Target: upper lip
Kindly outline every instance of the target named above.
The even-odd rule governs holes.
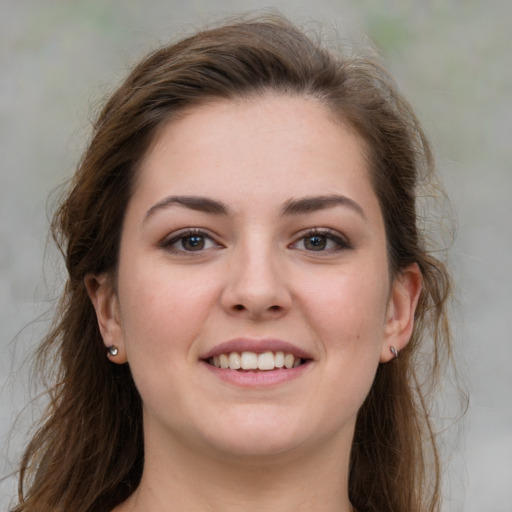
[[[200,359],[205,360],[221,354],[228,354],[232,352],[253,352],[259,354],[266,352],[276,352],[280,351],[286,353],[290,353],[302,359],[312,359],[311,354],[291,343],[282,340],[267,338],[263,339],[245,338],[236,338],[217,345],[200,356]]]

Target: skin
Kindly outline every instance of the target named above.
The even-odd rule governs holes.
[[[105,344],[120,348],[112,363],[129,364],[143,402],[146,462],[140,487],[117,511],[136,510],[351,511],[347,489],[349,455],[357,412],[369,392],[377,367],[392,360],[391,345],[400,351],[409,340],[422,277],[414,264],[392,280],[388,268],[384,225],[379,203],[370,183],[362,140],[350,129],[334,121],[316,101],[297,97],[268,95],[261,98],[234,102],[217,101],[192,110],[185,117],[163,127],[142,164],[123,227],[116,287],[110,275],[87,276],[86,284],[95,308]],[[222,380],[200,357],[219,344],[242,337],[259,344],[271,339],[283,340],[308,353],[309,363],[293,378],[276,384],[243,386]],[[207,198],[223,205],[224,213],[204,210],[174,200],[183,196]],[[313,197],[321,198],[307,211],[303,199]],[[191,242],[199,243],[199,250],[190,250]],[[291,200],[303,207],[289,208]],[[326,201],[335,196],[349,199]]]

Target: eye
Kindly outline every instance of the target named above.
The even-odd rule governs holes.
[[[297,241],[292,244],[293,248],[307,251],[322,252],[334,252],[352,248],[347,240],[339,234],[327,229],[314,229],[301,236]]]
[[[210,236],[202,231],[198,230],[187,230],[173,235],[162,242],[162,247],[171,252],[176,253],[199,252],[220,247],[218,243]]]

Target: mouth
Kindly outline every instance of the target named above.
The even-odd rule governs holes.
[[[201,360],[215,369],[230,370],[240,373],[268,373],[273,372],[282,373],[305,365],[313,360],[311,354],[293,344],[277,339],[271,339],[237,338],[218,345],[202,355]]]
[[[208,358],[206,362],[216,368],[234,370],[241,372],[247,372],[270,371],[282,369],[292,369],[304,364],[309,360],[295,355],[293,353],[281,351],[268,351],[260,353],[249,351],[244,351],[240,352],[234,351],[219,354]]]

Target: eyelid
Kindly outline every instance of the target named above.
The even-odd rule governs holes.
[[[217,240],[216,237],[207,230],[203,228],[184,228],[167,235],[159,244],[160,247],[172,253],[179,254],[188,254],[192,255],[196,254],[198,255],[210,249],[215,248],[215,249],[223,247]],[[200,236],[213,242],[215,246],[195,251],[188,251],[184,249],[178,249],[172,246],[181,240],[192,236]]]
[[[315,228],[310,228],[297,233],[294,240],[290,245],[291,249],[307,237],[322,236],[334,242],[338,245],[336,248],[319,251],[315,251],[304,249],[300,249],[307,252],[330,253],[353,249],[353,246],[350,240],[346,236],[339,232],[330,228],[314,227]]]

